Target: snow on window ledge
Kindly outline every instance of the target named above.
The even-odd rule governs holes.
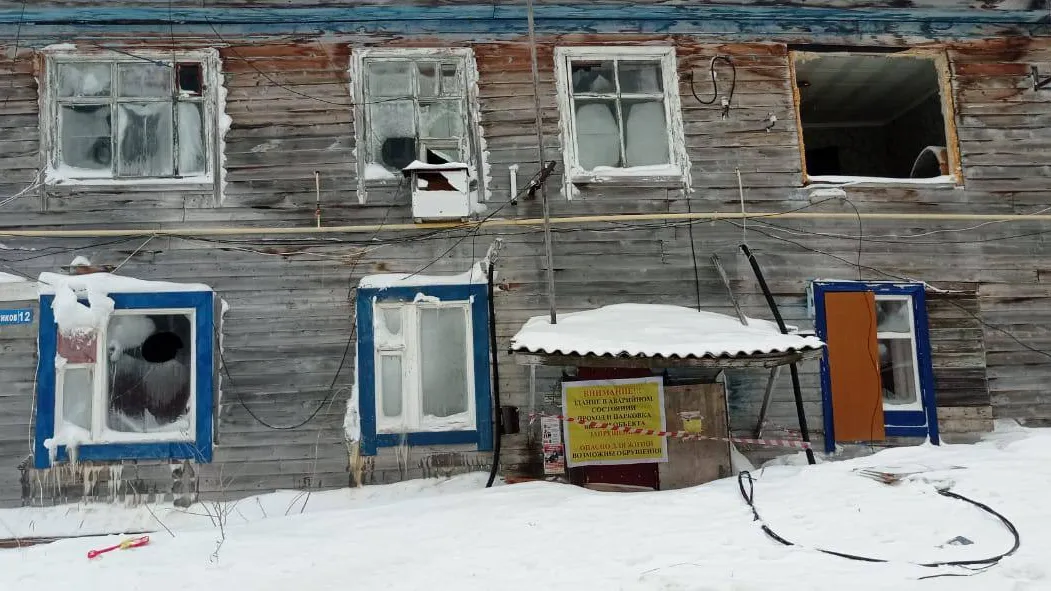
[[[62,165],[58,167],[48,167],[45,172],[45,184],[53,186],[117,186],[140,185],[208,185],[214,183],[214,178],[212,174],[181,177],[167,177],[115,178],[109,170],[99,171]]]
[[[575,184],[598,184],[603,183],[633,185],[643,184],[674,185],[681,185],[684,181],[684,176],[681,168],[673,164],[621,167],[600,166],[590,170],[574,169],[571,175],[571,182]]]
[[[949,187],[957,185],[957,181],[952,175],[945,175],[927,178],[903,178],[833,175],[808,176],[808,186],[815,187],[820,187],[824,185],[837,185],[841,186],[860,185],[921,186],[944,186]]]

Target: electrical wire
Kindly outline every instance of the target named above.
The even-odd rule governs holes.
[[[1013,536],[1013,543],[1010,549],[1000,554],[985,558],[977,559],[920,563],[910,562],[909,564],[931,568],[948,566],[963,567],[988,565],[992,566],[1016,552],[1020,546],[1020,535],[1015,525],[1007,518],[987,505],[946,489],[937,489],[938,494],[968,503],[997,518]],[[754,522],[758,522],[762,531],[772,539],[786,546],[798,546],[775,532],[760,516],[754,502],[754,479],[749,471],[743,471],[738,474],[738,484],[741,495],[752,512]],[[814,548],[819,552],[852,560],[873,563],[889,563],[888,559],[869,557],[820,548]],[[748,486],[747,491],[745,487],[746,481]]]
[[[719,97],[719,87],[716,74],[715,63],[720,60],[731,66],[732,76],[729,93],[723,97],[722,108],[722,116],[726,118],[735,92],[737,74],[735,65],[730,57],[723,55],[717,55],[711,59],[709,67],[713,90],[713,97],[709,100],[702,99],[696,92],[694,74],[692,68],[687,75],[688,81],[692,95],[701,105],[712,105]]]

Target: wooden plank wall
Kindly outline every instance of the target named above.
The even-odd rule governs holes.
[[[743,174],[745,207],[751,211],[807,211],[900,213],[900,220],[862,220],[860,249],[856,219],[766,220],[750,223],[746,235],[736,221],[693,224],[693,259],[689,225],[673,222],[557,224],[554,233],[554,268],[560,312],[628,301],[685,305],[734,314],[723,285],[707,257],[718,252],[746,314],[770,317],[750,269],[735,249],[745,239],[756,252],[788,322],[808,328],[805,287],[811,278],[917,279],[945,288],[976,287],[978,297],[964,306],[982,320],[959,318],[932,297],[932,317],[960,320],[938,337],[935,363],[956,396],[980,396],[982,350],[973,342],[980,325],[996,415],[1043,423],[1051,416],[1051,399],[1044,390],[1051,368],[1043,351],[1051,349],[1051,287],[1039,262],[1049,253],[1043,222],[993,224],[958,233],[963,223],[923,219],[924,214],[959,213],[1004,214],[1034,212],[1046,202],[1048,95],[1027,90],[1029,62],[1051,67],[1051,51],[1045,42],[1016,40],[963,44],[950,48],[965,178],[963,187],[847,188],[848,200],[812,204],[801,186],[801,170],[786,46],[775,43],[704,43],[695,38],[567,36],[543,39],[539,50],[544,146],[561,165],[552,57],[555,44],[675,42],[693,192],[688,202],[680,190],[603,187],[583,190],[572,201],[559,194],[560,173],[549,184],[553,217],[740,210],[736,168]],[[78,253],[104,265],[127,261],[120,272],[142,278],[209,282],[230,305],[223,328],[225,362],[216,463],[199,471],[202,494],[235,496],[282,487],[342,487],[353,481],[341,426],[353,373],[352,286],[365,274],[381,272],[460,272],[482,256],[497,234],[506,242],[499,263],[497,328],[504,402],[522,408],[541,407],[557,375],[541,371],[536,402],[529,392],[529,373],[502,352],[525,319],[547,311],[541,234],[535,226],[465,234],[458,231],[414,241],[374,242],[419,234],[334,235],[308,241],[259,236],[109,240],[3,239],[10,248],[52,249],[2,252],[3,264],[31,275],[67,264]],[[314,224],[314,170],[321,171],[324,224],[409,222],[408,197],[358,204],[347,41],[336,39],[321,43],[243,42],[221,51],[231,128],[226,137],[226,186],[222,203],[214,204],[209,188],[53,189],[17,200],[3,209],[4,227],[306,227]],[[480,118],[491,166],[491,208],[502,207],[497,217],[532,218],[542,213],[538,199],[503,206],[511,193],[507,167],[518,163],[520,184],[538,169],[528,46],[522,40],[474,44],[479,71]],[[36,86],[30,51],[15,61],[1,61],[0,195],[12,195],[34,179],[39,167]],[[489,457],[460,448],[388,450],[366,463],[366,483],[486,467]],[[712,92],[706,81],[708,62],[716,54],[732,55],[738,69],[737,91],[729,118],[693,99],[685,75],[694,70],[702,96]],[[731,424],[738,430],[753,428],[766,373],[730,373]],[[507,472],[535,474],[537,457],[528,433],[506,437],[502,462]],[[805,405],[811,426],[818,431],[822,419],[816,362],[801,368]],[[787,376],[781,377],[769,416],[773,425],[796,425]],[[5,407],[13,432],[28,430],[27,388],[11,390]],[[16,458],[0,457],[0,489],[14,489]],[[371,44],[426,45],[433,41],[372,38]],[[318,415],[298,429],[275,430],[307,419],[320,404]],[[966,375],[944,373],[965,358]],[[0,380],[20,382],[5,363]],[[771,113],[779,120],[771,131],[764,130]],[[992,326],[1004,326],[1022,344]],[[249,416],[246,406],[271,427]]]

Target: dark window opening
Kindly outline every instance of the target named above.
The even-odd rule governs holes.
[[[845,176],[903,178],[932,178],[950,174],[945,126],[938,74],[934,60],[921,57],[840,54],[822,55],[807,54],[796,57],[796,82],[800,95],[799,111],[805,149],[806,171],[809,176]]]
[[[203,94],[204,81],[203,76],[203,70],[200,63],[181,63],[176,65],[176,70],[178,82],[178,87],[181,92],[185,92],[197,95]]]

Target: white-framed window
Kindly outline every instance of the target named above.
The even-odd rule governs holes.
[[[688,184],[688,167],[682,125],[674,47],[558,47],[555,52],[557,85],[563,150],[569,179],[574,184],[616,179],[652,180]]]
[[[916,327],[913,311],[912,297],[907,295],[876,294],[875,299],[877,326],[877,344],[884,410],[922,410],[921,385],[916,342]]]
[[[428,301],[422,300],[408,303],[374,303],[376,433],[385,433],[469,431],[476,429],[474,362],[470,301]]]
[[[196,419],[196,309],[139,309],[115,310],[104,328],[90,333],[59,334],[55,390],[55,431],[68,433],[71,429],[80,433],[79,444],[170,442],[194,442]]]
[[[217,89],[218,55],[211,50],[188,52],[150,52],[133,55],[108,52],[89,53],[57,52],[48,56],[45,85],[46,108],[41,124],[45,131],[48,182],[96,183],[158,181],[209,182],[212,177]]]
[[[468,49],[442,48],[438,49],[364,49],[355,52],[352,64],[352,83],[354,88],[358,154],[359,200],[364,201],[366,187],[400,183],[403,177],[401,170],[414,161],[436,164],[459,162],[467,164],[475,178],[478,167],[478,136],[474,114],[477,103],[477,72],[472,50]]]

